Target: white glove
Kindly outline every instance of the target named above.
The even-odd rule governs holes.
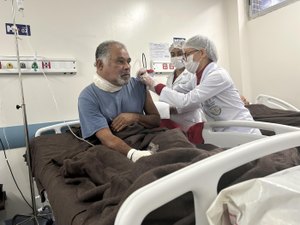
[[[134,162],[135,162],[142,157],[144,157],[152,155],[152,152],[150,151],[145,150],[145,151],[138,150],[134,149],[130,149],[128,153],[127,154],[127,158],[133,161]]]
[[[159,83],[156,80],[151,77],[152,76],[148,74],[146,69],[143,68],[141,69],[137,72],[137,76],[149,89],[150,90],[154,92],[155,92],[155,88],[154,87]]]
[[[139,78],[148,72],[147,71],[145,68],[140,68],[142,69],[139,69],[137,73],[137,77]]]

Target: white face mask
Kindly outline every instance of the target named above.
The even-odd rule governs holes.
[[[183,56],[180,56],[176,57],[171,57],[171,62],[174,66],[176,69],[180,69],[184,67]]]
[[[110,92],[114,92],[118,91],[123,87],[121,86],[117,86],[112,84],[108,81],[101,77],[100,75],[96,74],[95,74],[93,78],[94,84],[99,88],[105,91]]]
[[[193,61],[193,54],[188,56],[186,61],[185,64],[186,69],[191,73],[194,73],[192,74],[196,73],[197,70],[199,66],[200,62],[197,62]]]

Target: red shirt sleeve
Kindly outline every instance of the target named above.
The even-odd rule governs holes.
[[[155,91],[159,96],[162,90],[166,85],[162,84],[159,84],[154,87],[155,89]]]

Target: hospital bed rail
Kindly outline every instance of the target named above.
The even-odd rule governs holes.
[[[69,126],[78,125],[80,124],[79,120],[75,120],[73,121],[69,121],[56,124],[45,127],[38,129],[35,133],[35,137],[37,137],[43,135],[44,133],[55,132],[53,133],[58,134],[63,133],[63,129],[67,128]]]
[[[267,155],[300,145],[300,131],[294,131],[286,133],[275,135],[241,145],[207,158],[168,175],[139,189],[129,196],[122,205],[118,213],[115,221],[115,225],[140,225],[145,217],[149,213],[170,201],[188,192],[192,191],[194,196],[195,212],[196,225],[207,225],[206,211],[217,195],[217,185],[220,178],[223,174],[244,164]]]
[[[261,94],[257,96],[255,101],[257,105],[258,104],[262,104],[267,106],[271,108],[281,109],[285,110],[300,111],[297,107],[283,100],[269,95]]]
[[[244,133],[238,132],[226,132],[214,131],[214,128],[239,127],[248,127],[261,129],[269,131],[273,131],[275,135],[292,131],[300,130],[300,128],[284,125],[265,122],[238,120],[232,121],[219,121],[205,122],[202,134],[205,143],[214,145],[225,148],[235,147],[241,144],[250,142],[262,138],[266,137],[265,135]],[[68,128],[68,126],[80,125],[79,120],[74,120],[60,123],[42,128],[38,129],[35,134],[35,137],[51,132],[58,134],[63,132],[64,129]]]
[[[274,132],[274,135],[285,133],[293,131],[300,131],[300,128],[280,124],[265,122],[254,121],[236,120],[230,121],[219,121],[205,122],[204,127],[202,133],[203,138],[205,143],[213,144],[220,147],[230,148],[259,139],[267,137],[267,136],[260,134],[253,134],[238,132],[230,132],[214,131],[215,128],[241,127],[256,128]]]

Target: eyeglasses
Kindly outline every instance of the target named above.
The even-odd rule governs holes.
[[[189,52],[185,52],[183,55],[184,60],[187,60],[188,56],[192,55],[193,54],[198,51],[200,51],[196,49],[194,50],[193,50]]]

